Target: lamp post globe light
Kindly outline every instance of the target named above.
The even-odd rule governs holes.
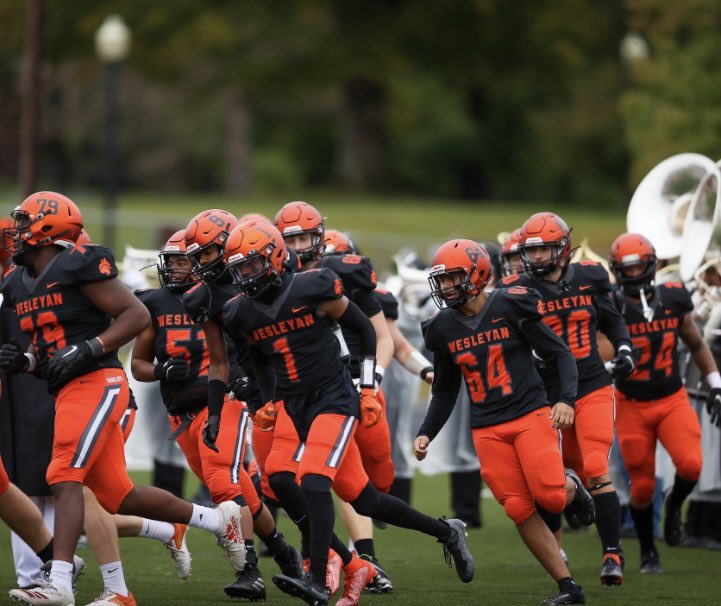
[[[119,121],[118,106],[118,87],[121,63],[127,58],[130,51],[132,35],[130,30],[120,15],[108,15],[95,33],[95,46],[98,57],[105,65],[105,82],[104,86],[105,106],[105,126],[106,148],[105,190],[103,244],[114,251],[118,178],[117,151],[117,134]]]

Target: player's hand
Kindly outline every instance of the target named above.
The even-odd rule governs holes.
[[[269,401],[255,413],[254,421],[262,431],[269,431],[274,427],[277,414],[275,404],[273,401]]]
[[[712,388],[706,398],[706,409],[710,416],[711,423],[717,427],[721,428],[721,388]]]
[[[218,453],[219,451],[216,445],[216,441],[219,433],[220,423],[220,414],[210,414],[209,412],[206,424],[203,429],[202,435],[204,444],[210,449]]]
[[[90,345],[87,341],[65,347],[56,351],[53,356],[49,358],[46,371],[45,377],[51,389],[55,390],[63,385],[78,374],[81,370],[85,368],[94,360],[95,356]]]
[[[614,378],[625,378],[629,376],[633,373],[635,366],[634,358],[631,349],[626,346],[622,345],[617,352],[617,355],[611,361],[612,366],[611,373]]]
[[[249,396],[248,391],[248,386],[249,380],[247,376],[243,375],[233,381],[229,387],[230,399],[232,399],[247,402]]]
[[[553,429],[568,429],[573,425],[574,419],[574,409],[570,406],[562,402],[558,402],[553,406],[549,417],[551,420]]]
[[[0,348],[0,368],[10,373],[17,373],[25,371],[29,364],[29,361],[20,345],[14,340],[4,344]]]
[[[188,362],[182,358],[169,358],[164,362],[155,366],[154,371],[155,378],[159,380],[171,382],[186,382],[190,377],[190,368]]]
[[[360,403],[361,421],[364,427],[372,427],[380,421],[383,415],[383,410],[375,392],[374,388],[369,387],[365,387],[361,389]]]
[[[423,378],[423,379],[427,384],[431,385],[433,384],[434,376],[434,371],[432,370],[427,372]]]
[[[425,459],[427,455],[430,442],[429,437],[422,435],[415,438],[413,445],[413,451],[414,455],[419,462]]]

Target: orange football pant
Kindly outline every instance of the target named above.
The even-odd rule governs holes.
[[[79,482],[89,487],[106,510],[114,514],[133,487],[125,466],[124,438],[120,423],[128,408],[129,394],[127,379],[122,369],[111,368],[97,370],[81,376],[71,381],[62,388],[56,397],[55,406],[54,440],[52,458],[45,477],[49,485],[64,482]]]
[[[0,459],[0,497],[4,494],[9,487],[10,482],[7,474],[4,468],[1,457]]]
[[[365,471],[374,487],[385,494],[389,491],[394,479],[394,466],[392,461],[390,431],[386,414],[386,403],[383,391],[379,387],[377,395],[383,410],[383,415],[380,421],[371,427],[365,427],[360,423],[355,433],[355,440],[358,446]]]
[[[702,464],[701,431],[697,416],[691,407],[686,390],[683,387],[676,392],[659,400],[646,401],[630,400],[616,390],[617,406],[616,427],[621,454],[631,480],[630,490],[633,501],[646,503],[652,500],[655,486],[655,467],[656,439],[660,441],[671,457],[679,476],[690,481],[697,481],[700,475]]]
[[[612,386],[605,386],[586,395],[576,401],[574,423],[573,427],[562,431],[562,444],[563,460],[566,467],[573,469],[585,482],[590,478],[595,478],[608,474],[608,460],[614,435],[614,392]]]
[[[565,488],[566,481],[560,448],[558,431],[551,428],[550,407],[546,406],[511,421],[486,427],[472,429],[474,444],[480,463],[482,476],[497,500],[503,506],[507,516],[518,525],[523,524],[536,511],[535,502],[551,513],[560,513],[565,508],[567,496]]]
[[[261,504],[251,479],[243,465],[249,416],[246,407],[239,401],[226,399],[221,414],[219,434],[216,441],[217,453],[206,446],[203,441],[202,434],[208,415],[207,407],[198,412],[189,425],[177,438],[177,442],[184,453],[190,467],[197,477],[206,484],[215,504],[230,500],[242,495],[254,516],[259,511]],[[171,429],[175,431],[182,421],[184,417],[170,416]]]

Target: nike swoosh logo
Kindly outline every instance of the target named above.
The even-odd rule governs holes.
[[[109,574],[114,572],[118,570],[119,568],[120,567],[115,567],[117,568],[111,569],[107,571]]]
[[[291,308],[292,313],[297,313],[307,308],[307,305],[303,305],[305,306],[295,307]]]
[[[60,284],[60,282],[56,281],[57,282],[52,282],[47,284],[45,288],[50,289]]]
[[[505,319],[505,317],[502,317],[498,318],[494,318],[490,321],[493,323],[496,323],[501,321]]]
[[[74,345],[72,345],[70,350],[63,355],[62,358],[64,358],[75,353],[78,349],[78,346]]]
[[[584,285],[586,286],[581,286],[579,287],[579,291],[583,291],[588,289],[592,287],[591,285]]]

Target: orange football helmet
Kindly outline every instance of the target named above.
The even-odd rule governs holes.
[[[263,221],[248,221],[240,224],[231,231],[225,246],[223,260],[233,280],[233,284],[246,296],[250,298],[258,297],[270,287],[280,285],[288,256],[286,246],[281,234],[274,226]]]
[[[161,286],[175,292],[182,292],[188,289],[196,281],[192,269],[192,264],[186,256],[186,251],[185,230],[179,230],[170,237],[163,247],[158,256],[158,272],[159,282]],[[170,260],[174,257],[176,258],[181,257],[190,265],[186,268],[178,267],[172,267]]]
[[[625,295],[632,296],[638,296],[641,290],[647,291],[652,289],[654,285],[657,266],[657,258],[655,249],[649,240],[640,234],[634,233],[623,233],[612,243],[609,266]],[[626,269],[640,265],[642,272],[627,276]]]
[[[0,219],[0,236],[1,240],[0,245],[0,269],[5,270],[11,263],[12,250],[14,241],[11,231],[14,225],[14,221],[10,217]]]
[[[195,275],[206,282],[215,280],[224,272],[223,259],[223,249],[230,232],[238,223],[234,215],[222,209],[211,209],[202,212],[195,216],[188,224],[185,231],[186,256],[192,260]],[[202,262],[201,257],[202,252],[211,248],[215,247],[217,256],[208,261]]]
[[[243,215],[238,218],[238,224],[250,221],[258,221],[273,224],[271,220],[263,214],[254,212],[250,212]]]
[[[311,234],[311,245],[306,249],[295,250],[302,264],[305,265],[320,258],[323,253],[324,245],[324,220],[321,214],[311,205],[302,201],[294,201],[286,204],[279,210],[274,219],[274,224],[284,238],[305,234]]]
[[[12,240],[10,247],[15,263],[22,264],[23,253],[29,248],[46,246],[55,244],[64,247],[73,247],[83,227],[83,219],[80,211],[73,201],[58,192],[42,191],[29,196],[10,213],[14,221],[13,227],[4,229],[4,237]]]
[[[522,226],[519,238],[519,247],[525,272],[530,276],[536,278],[543,277],[565,267],[570,263],[571,255],[571,230],[562,218],[551,212],[542,212],[532,215]],[[552,255],[550,259],[539,262],[533,261],[530,254],[531,249],[539,247],[552,247]]]
[[[523,266],[520,257],[519,243],[521,231],[520,227],[511,232],[503,244],[501,249],[500,256],[503,277],[514,274],[519,274],[523,272]]]
[[[336,255],[355,254],[355,247],[352,241],[346,235],[339,231],[332,229],[325,230],[324,243],[324,255]]]
[[[466,239],[454,239],[442,245],[436,253],[433,259],[428,280],[431,288],[431,294],[437,306],[441,309],[448,307],[453,308],[458,307],[474,299],[481,293],[492,277],[492,268],[490,256],[484,248],[474,241]],[[451,284],[446,283],[450,280]]]
[[[75,241],[76,246],[82,246],[87,245],[92,243],[91,238],[86,230],[83,228],[78,236],[76,243]]]

